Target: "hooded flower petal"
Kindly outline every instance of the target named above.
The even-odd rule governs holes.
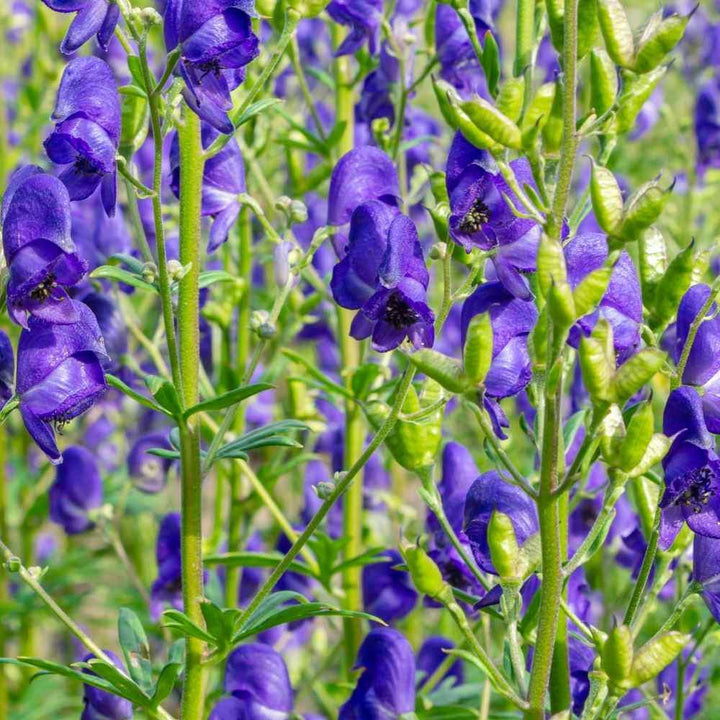
[[[130,449],[127,458],[128,473],[136,488],[141,491],[150,494],[158,493],[164,488],[167,481],[167,474],[174,461],[164,458],[148,453],[150,449],[157,448],[171,450],[172,446],[165,433],[156,432],[144,435],[134,442]]]
[[[69,27],[60,48],[63,54],[72,54],[95,34],[99,45],[105,51],[119,18],[119,8],[116,3],[105,0],[42,0],[48,7],[58,12],[67,13],[73,12],[77,13]]]
[[[715,619],[720,623],[720,539],[696,534],[694,538],[693,555],[693,579],[702,584],[702,594],[706,604]]]
[[[84,685],[84,698],[85,708],[81,720],[128,720],[133,717],[132,703],[128,700],[90,685]],[[112,651],[104,650],[105,654],[112,660],[113,664],[124,672],[127,672],[122,662]],[[89,654],[82,658],[85,663],[96,656]],[[84,668],[83,672],[89,675],[96,675],[91,671]]]
[[[159,529],[156,547],[156,557],[158,569],[158,576],[151,587],[151,596],[152,600],[151,615],[158,618],[166,602],[178,609],[182,610],[181,534],[181,519],[179,513],[170,513],[164,516]]]
[[[447,657],[447,651],[454,649],[456,645],[450,640],[441,636],[431,636],[424,641],[418,653],[417,662],[417,671],[424,674],[419,687],[422,688],[427,681],[444,662]],[[451,681],[451,685],[462,685],[464,681],[464,670],[462,661],[458,658],[447,670],[439,682]]]
[[[63,462],[57,467],[55,480],[49,491],[50,519],[61,526],[68,535],[81,533],[92,528],[94,524],[88,516],[89,511],[99,508],[103,501],[103,485],[94,454],[84,447],[74,446],[66,449],[63,455]]]
[[[383,7],[383,0],[332,0],[327,7],[327,11],[331,18],[336,22],[350,27],[350,31],[336,52],[337,56],[352,54],[358,50],[367,42],[370,53],[374,54],[377,50]]]
[[[4,406],[7,401],[12,397],[15,372],[15,366],[13,348],[10,340],[6,332],[0,331],[0,410]]]

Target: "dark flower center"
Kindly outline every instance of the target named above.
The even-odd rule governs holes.
[[[459,226],[459,230],[466,234],[473,234],[479,230],[483,224],[488,222],[490,215],[489,210],[482,200],[478,198],[463,218]]]
[[[74,168],[80,173],[88,175],[92,175],[98,173],[98,168],[91,160],[84,156],[78,155],[76,159],[74,164]]]
[[[221,69],[220,64],[218,59],[214,58],[197,65],[202,74],[200,78],[200,81],[209,74],[213,74],[217,76],[221,73]]]
[[[54,428],[57,433],[62,435],[64,428],[70,421],[72,417],[66,414],[56,415],[52,420]]]
[[[41,303],[47,299],[51,295],[52,291],[56,284],[56,277],[53,273],[49,273],[30,293],[31,298]]]
[[[684,478],[686,485],[685,490],[677,497],[677,503],[686,507],[691,508],[694,513],[700,513],[709,502],[716,492],[713,483],[715,476],[711,468],[706,466],[688,473]]]
[[[387,322],[395,328],[400,329],[414,324],[419,318],[418,314],[406,301],[400,293],[396,292],[391,295],[387,302],[383,318]]]

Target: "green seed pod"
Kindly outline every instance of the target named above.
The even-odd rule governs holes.
[[[543,148],[544,152],[549,155],[558,155],[562,143],[563,127],[562,93],[558,87],[555,93],[552,106],[547,120],[542,130]]]
[[[462,133],[466,140],[480,149],[484,149],[493,152],[501,150],[502,146],[497,144],[493,138],[488,135],[479,128],[462,108],[461,105],[452,100],[451,107],[454,119],[454,126]]]
[[[146,96],[134,94],[122,94],[121,131],[118,152],[125,158],[129,160],[144,142],[147,136],[149,108]]]
[[[598,0],[578,0],[578,26],[577,53],[578,59],[582,59],[593,47],[596,43],[599,30],[599,22],[597,4]]]
[[[449,224],[450,208],[448,203],[444,202],[439,204],[432,208],[428,208],[438,239],[445,243],[449,242]]]
[[[530,335],[529,352],[533,360],[535,367],[540,368],[545,367],[547,355],[547,306],[544,306],[539,315],[538,320]]]
[[[640,351],[630,358],[616,371],[612,382],[613,395],[618,403],[623,404],[647,383],[661,368],[666,361],[667,357],[666,353],[656,348],[645,348]]]
[[[651,405],[649,402],[642,404],[634,413],[627,426],[626,439],[621,448],[619,460],[619,467],[626,472],[631,471],[643,458],[653,436],[654,426],[654,417]]]
[[[444,172],[440,171],[433,171],[430,175],[430,184],[432,193],[436,203],[448,203],[449,201],[446,184],[446,176]]]
[[[675,256],[657,286],[654,311],[651,317],[651,325],[655,328],[663,327],[673,316],[683,296],[690,286],[694,265],[694,241],[691,241],[686,248]]]
[[[453,393],[461,393],[469,389],[471,385],[458,361],[430,348],[423,348],[408,356],[409,361],[421,372],[434,380],[447,390]]]
[[[597,306],[606,292],[613,269],[612,265],[606,265],[588,274],[577,286],[573,292],[573,297],[577,318],[582,317],[593,311]]]
[[[607,234],[616,235],[620,230],[623,220],[623,200],[621,191],[613,173],[607,168],[599,165],[591,159],[592,166],[590,187],[593,210],[599,225]]]
[[[603,457],[610,467],[614,467],[621,448],[626,436],[626,430],[624,420],[621,412],[618,406],[613,404],[610,408],[599,427],[600,441],[600,445]]]
[[[666,67],[660,67],[648,73],[640,75],[629,71],[622,71],[622,89],[618,101],[618,109],[615,119],[614,128],[617,133],[622,134],[633,129],[638,115],[644,104],[649,98],[664,75],[667,69]]]
[[[404,541],[401,545],[400,549],[415,587],[421,593],[438,600],[452,599],[452,594],[437,565],[421,547]]]
[[[608,54],[616,64],[625,67],[632,67],[634,52],[633,32],[623,6],[620,0],[598,0],[598,14],[600,25]]]
[[[477,97],[472,101],[468,101],[461,103],[460,107],[480,131],[491,138],[496,143],[503,146],[518,150],[522,148],[522,138],[520,130],[516,124],[493,105],[481,97]]]
[[[314,18],[322,12],[328,4],[329,0],[286,0],[288,7],[294,9],[302,18]]]
[[[539,246],[537,260],[537,276],[541,293],[544,297],[548,297],[551,285],[554,283],[558,284],[567,282],[567,273],[565,259],[562,246],[560,242],[552,239],[543,233]]]
[[[573,298],[573,293],[569,283],[567,281],[558,283],[552,282],[548,297],[548,307],[551,317],[557,328],[564,331],[570,328],[577,318],[577,314]]]
[[[525,82],[522,76],[507,79],[502,85],[497,100],[497,109],[516,124],[520,119],[522,112]]]
[[[606,321],[600,320],[596,325],[590,337],[582,337],[579,348],[579,360],[582,374],[587,390],[594,405],[610,401],[612,392],[612,381],[615,371],[615,359],[612,334],[612,330]]]
[[[657,433],[652,436],[643,456],[639,462],[634,466],[628,474],[628,478],[638,478],[644,474],[663,459],[669,450],[672,443],[672,439],[660,433]]]
[[[691,15],[683,17],[674,14],[661,21],[646,38],[643,34],[635,57],[634,70],[639,73],[646,73],[656,68],[675,47],[679,43],[683,36]]]
[[[630,674],[632,669],[634,652],[632,633],[628,625],[617,625],[610,633],[602,648],[601,657],[602,668],[607,674],[611,682],[616,685],[623,683]]]
[[[667,269],[667,247],[662,233],[656,227],[650,227],[639,235],[638,244],[639,269],[642,287],[643,299],[647,307],[652,307],[655,288]]]
[[[662,190],[657,181],[651,181],[640,187],[629,199],[625,211],[620,233],[626,240],[636,240],[642,232],[655,222],[662,212],[672,190],[672,184],[668,189]]]
[[[537,124],[541,130],[549,116],[553,103],[556,91],[556,86],[554,82],[549,82],[540,86],[528,106],[522,120],[521,127],[523,133],[530,132]]]
[[[512,580],[516,581],[522,578],[522,571],[519,565],[521,555],[512,521],[508,515],[494,511],[491,516],[487,531],[487,539],[492,563],[501,580]]]
[[[447,82],[432,76],[432,85],[439,108],[446,123],[455,129],[457,129],[454,113],[449,98],[460,99],[454,87]]]
[[[551,38],[553,45],[558,52],[563,52],[564,36],[564,4],[563,0],[546,0],[546,7],[548,15],[548,22],[551,33]]]
[[[465,375],[475,386],[483,382],[491,366],[493,347],[493,331],[489,311],[473,317],[468,326],[465,343],[463,350],[463,362]]]
[[[616,100],[618,89],[618,81],[616,68],[607,52],[598,48],[594,48],[590,55],[591,99],[591,104],[597,114],[601,115],[610,109]]]
[[[639,649],[635,657],[627,684],[628,688],[637,687],[654,678],[675,659],[692,637],[676,631],[672,631],[651,640]]]

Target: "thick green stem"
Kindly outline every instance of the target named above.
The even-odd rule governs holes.
[[[199,276],[201,253],[201,208],[204,162],[200,131],[200,120],[196,114],[186,109],[183,122],[178,131],[180,154],[180,263],[190,268],[179,283],[178,319],[181,378],[181,397],[185,408],[198,402],[199,354]],[[199,435],[194,423],[183,422],[180,427],[182,532],[181,543],[182,569],[182,588],[184,612],[198,625],[203,626],[203,617],[200,606],[203,596],[202,537],[202,495]],[[203,670],[201,662],[204,649],[203,640],[188,637],[186,641],[186,666],[183,685],[182,720],[202,720],[204,707]]]
[[[0,538],[8,538],[7,507],[7,482],[4,476],[0,481]],[[8,694],[8,679],[4,666],[0,666],[0,718],[8,717],[9,713]],[[9,588],[5,573],[0,573],[0,606],[5,606],[9,599]],[[9,633],[4,624],[0,622],[0,657],[7,657],[7,643],[9,639]],[[4,430],[0,427],[0,468],[5,468],[6,459],[7,437]]]

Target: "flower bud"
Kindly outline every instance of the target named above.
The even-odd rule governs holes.
[[[313,18],[319,15],[325,8],[328,4],[329,0],[287,0],[288,7],[294,10],[303,18]]]
[[[631,673],[634,653],[632,632],[627,625],[617,625],[612,630],[602,648],[601,657],[602,668],[614,685],[621,685]]]
[[[190,269],[191,265],[184,266],[177,260],[172,259],[167,261],[167,270],[171,282],[180,282]]]
[[[333,482],[322,481],[312,486],[314,491],[319,499],[325,500],[331,496],[334,491],[336,486]]]
[[[679,632],[673,631],[650,640],[636,653],[631,672],[627,682],[628,688],[637,687],[654,678],[673,661],[692,637]]]
[[[475,386],[483,382],[491,366],[493,349],[493,331],[489,312],[484,312],[473,317],[468,326],[465,343],[463,350],[463,365],[465,374]]]
[[[471,388],[470,384],[459,362],[437,351],[424,347],[408,356],[409,361],[421,372],[434,380],[447,390],[453,393],[461,393]]]
[[[623,221],[623,200],[621,191],[613,173],[605,167],[599,165],[591,159],[592,166],[590,187],[593,210],[599,225],[607,234],[614,235],[618,233]]]
[[[277,328],[273,323],[267,322],[261,324],[257,329],[257,334],[259,338],[265,340],[269,340],[273,338],[277,333]]]
[[[634,126],[638,115],[644,104],[649,98],[664,75],[667,69],[666,67],[660,67],[648,73],[640,75],[627,71],[622,71],[622,89],[618,101],[618,110],[615,116],[614,130],[621,134],[630,131]]]
[[[400,549],[413,582],[417,590],[431,598],[445,602],[452,601],[452,592],[449,586],[444,580],[440,570],[437,565],[419,545],[403,542]]]
[[[253,331],[257,332],[262,325],[267,323],[269,319],[269,313],[265,310],[256,310],[251,313],[250,318],[250,326]]]
[[[609,55],[604,50],[596,48],[591,51],[590,58],[591,100],[591,105],[598,115],[605,113],[613,106],[618,92],[618,81],[616,68]]]
[[[509,516],[494,510],[488,525],[487,536],[491,559],[494,567],[502,581],[507,580],[516,581],[522,579],[520,564],[520,552],[513,524]]]
[[[694,243],[692,239],[687,247],[674,257],[658,284],[654,296],[655,300],[653,312],[650,319],[652,326],[656,328],[664,327],[667,322],[673,317],[682,298],[690,286],[695,263],[694,254]]]
[[[618,465],[625,472],[631,471],[642,459],[653,436],[654,424],[654,417],[651,405],[648,401],[642,404],[633,414],[627,426],[626,438],[622,445]]]
[[[139,18],[148,27],[162,24],[163,19],[159,12],[154,7],[146,7],[141,9]]]
[[[274,261],[273,270],[275,283],[278,288],[284,288],[289,280],[290,274],[289,251],[293,248],[293,244],[288,241],[284,241],[275,246],[273,252]]]
[[[12,573],[16,573],[20,571],[22,564],[20,560],[17,556],[13,556],[8,559],[4,565],[8,572]]]
[[[613,379],[613,395],[618,403],[623,404],[651,380],[654,375],[658,372],[666,361],[667,357],[666,353],[656,348],[644,348],[628,359],[616,372]]]
[[[156,264],[153,262],[147,262],[143,264],[141,275],[145,281],[151,284],[155,282],[157,278],[158,270]]]
[[[625,67],[631,67],[633,62],[634,50],[633,32],[622,4],[619,0],[598,0],[598,16],[607,51],[611,59],[618,65]]]
[[[522,112],[525,82],[524,77],[522,76],[507,79],[502,85],[496,102],[498,111],[517,124],[520,119]]]
[[[682,38],[692,13],[684,17],[674,14],[661,21],[648,32],[644,33],[640,40],[640,45],[637,51],[633,69],[638,73],[646,73],[656,68],[665,58],[668,53],[672,51]]]
[[[652,181],[640,187],[629,199],[620,231],[621,235],[628,240],[634,240],[658,218],[666,204],[674,184],[665,190],[661,189],[657,181]]]
[[[522,139],[520,130],[516,124],[485,99],[478,96],[474,100],[461,103],[460,107],[479,131],[491,138],[494,143],[517,150],[522,149]]]

